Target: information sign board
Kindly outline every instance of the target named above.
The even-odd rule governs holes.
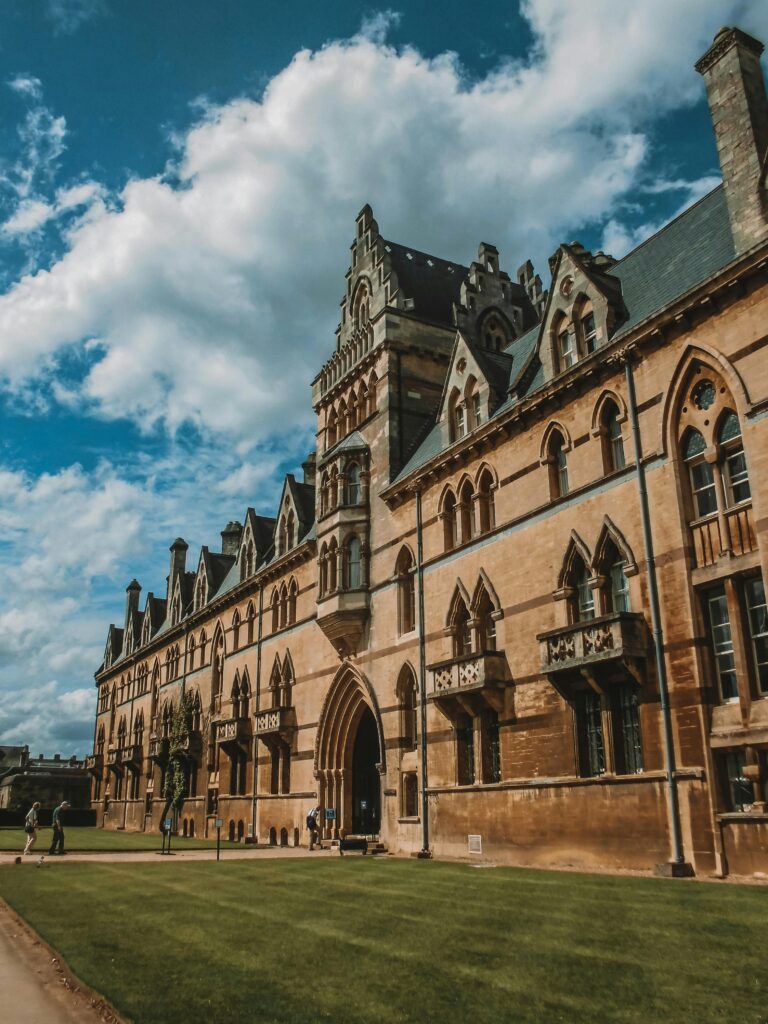
[[[336,808],[325,808],[325,820],[336,820]]]

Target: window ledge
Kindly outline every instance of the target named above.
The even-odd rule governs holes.
[[[420,817],[398,817],[397,822],[400,824],[417,824],[421,821]]]

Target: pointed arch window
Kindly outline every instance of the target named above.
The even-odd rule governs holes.
[[[609,586],[608,594],[609,602],[609,611],[616,613],[631,611],[629,583],[626,573],[626,561],[614,550],[614,556],[609,563],[609,574],[608,578]]]
[[[400,730],[403,750],[415,750],[417,743],[417,696],[416,681],[411,666],[405,665],[400,672],[397,687],[397,698],[400,714]]]
[[[564,319],[558,324],[556,333],[557,343],[557,360],[559,371],[562,372],[573,366],[576,362],[577,354],[575,331],[572,320]]]
[[[332,407],[328,414],[326,430],[326,448],[332,447],[337,442],[337,414],[334,407]]]
[[[289,550],[293,548],[296,540],[295,517],[293,510],[290,510],[287,516],[286,523],[286,542],[287,546],[286,550]]]
[[[279,596],[278,589],[274,588],[272,593],[270,603],[272,632],[276,632],[280,628],[279,615]]]
[[[223,684],[224,662],[224,643],[223,634],[219,631],[213,644],[212,659],[212,703],[214,710],[220,710]]]
[[[459,505],[461,525],[461,542],[465,543],[473,538],[475,534],[474,509],[474,490],[470,481],[466,479],[459,493]]]
[[[352,535],[347,542],[346,549],[346,588],[350,590],[359,589],[362,584],[362,574],[361,551],[360,541],[356,535]]]
[[[96,753],[103,756],[105,743],[105,730],[103,724],[99,727],[99,730],[97,736]]]
[[[477,487],[477,504],[479,520],[478,533],[484,534],[495,528],[494,490],[495,486],[494,479],[489,469],[485,468],[479,475]]]
[[[200,663],[201,667],[205,665],[206,661],[207,647],[207,637],[206,632],[203,628],[200,635],[199,647],[200,651]]]
[[[689,429],[685,436],[683,443],[683,457],[687,466],[695,515],[697,519],[704,518],[717,512],[717,498],[713,467],[706,457],[707,446],[703,435],[695,429]]]
[[[588,354],[594,352],[597,346],[597,333],[595,317],[591,302],[587,302],[580,311],[579,324],[579,328],[583,353]]]
[[[329,544],[327,565],[328,569],[327,574],[328,592],[333,593],[338,589],[338,546],[335,536]]]
[[[359,463],[353,462],[348,465],[346,474],[347,484],[347,505],[358,505],[361,500],[361,473]]]
[[[443,520],[444,536],[444,550],[449,551],[454,549],[458,543],[457,530],[456,501],[453,492],[449,490],[444,497],[441,515]]]
[[[240,618],[239,611],[236,609],[233,615],[232,622],[232,641],[233,651],[238,651],[240,644]]]
[[[622,430],[621,414],[618,407],[614,401],[609,400],[604,403],[601,417],[600,430],[602,439],[603,451],[604,472],[608,474],[625,468],[626,463]]]
[[[255,627],[255,611],[253,603],[251,601],[247,608],[246,618],[247,620],[247,642],[250,646],[254,641]]]
[[[739,420],[735,412],[728,410],[722,418],[719,427],[717,438],[721,454],[727,503],[732,506],[751,499],[751,491]]]
[[[481,650],[485,652],[497,650],[497,638],[495,608],[484,586],[476,606],[476,614],[479,646]]]
[[[285,583],[283,582],[280,589],[279,606],[279,627],[282,629],[288,624],[288,591]]]
[[[330,509],[330,482],[327,470],[322,475],[321,480],[319,509],[320,515],[326,514]]]
[[[566,496],[570,491],[566,446],[565,439],[558,429],[552,431],[547,448],[547,461],[549,473],[550,496],[553,500]]]
[[[189,669],[191,671],[195,670],[196,642],[194,636],[190,636],[188,647]]]
[[[415,628],[416,623],[415,608],[415,571],[414,560],[409,548],[404,545],[399,554],[396,564],[395,573],[397,581],[398,605],[398,630],[401,635],[412,632]]]
[[[470,614],[463,597],[458,596],[455,603],[451,623],[451,627],[453,638],[454,657],[459,657],[472,653],[472,633],[470,623]]]
[[[298,587],[295,578],[292,577],[289,582],[287,596],[287,625],[293,625],[296,621],[296,610]]]
[[[278,706],[285,708],[291,707],[292,693],[292,689],[294,680],[290,656],[287,653],[284,662],[279,684]]]
[[[482,321],[480,332],[482,341],[486,349],[493,352],[501,352],[503,348],[507,345],[510,339],[509,334],[501,317],[495,313],[491,313]]]

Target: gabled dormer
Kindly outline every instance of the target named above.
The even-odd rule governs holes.
[[[441,426],[446,445],[457,441],[487,421],[505,397],[514,357],[503,352],[489,352],[459,331],[456,337],[448,373],[443,391],[438,422]]]
[[[211,552],[207,546],[202,546],[196,573],[191,574],[190,589],[190,596],[193,611],[198,611],[211,601],[218,591],[236,559],[234,554]]]
[[[130,654],[140,645],[142,615],[138,608],[141,588],[137,580],[133,579],[126,589],[126,604],[122,652],[123,656]]]
[[[273,540],[277,522],[274,518],[257,515],[252,507],[248,507],[237,556],[240,580],[245,580],[254,574],[259,566],[264,562],[273,544]]]
[[[142,618],[142,625],[140,639],[140,646],[147,645],[163,623],[166,617],[166,601],[160,598],[156,598],[152,592],[148,592],[147,598]]]
[[[104,669],[110,668],[120,656],[122,649],[124,630],[117,627],[112,623],[109,628],[104,657]]]
[[[616,262],[613,258],[601,252],[594,255],[575,241],[569,245],[562,245],[550,259],[552,282],[540,335],[539,356],[547,380],[564,372],[606,344],[627,316],[622,298],[620,281],[610,273]]]
[[[315,517],[315,487],[310,484],[297,482],[293,474],[288,474],[285,480],[273,537],[275,557],[281,557],[300,543],[313,526]]]

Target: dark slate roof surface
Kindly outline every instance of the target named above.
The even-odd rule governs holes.
[[[453,324],[452,307],[454,302],[459,302],[461,283],[468,278],[468,268],[384,239],[384,244],[388,251],[392,267],[397,275],[398,283],[402,296],[414,299],[414,314],[449,326]]]

